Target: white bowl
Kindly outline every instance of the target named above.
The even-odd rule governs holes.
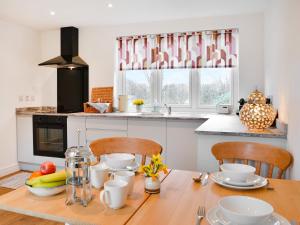
[[[26,185],[29,191],[33,194],[37,196],[43,197],[52,196],[60,193],[64,191],[65,191],[66,187],[65,185],[60,186],[51,188],[35,188],[28,185]]]
[[[134,162],[135,158],[135,156],[131,154],[123,153],[113,153],[105,156],[105,162],[108,167],[115,169],[123,169],[130,165]]]
[[[242,182],[246,181],[248,177],[253,176],[256,170],[254,167],[247,165],[243,164],[231,163],[225,163],[220,166],[220,167],[225,177],[232,179],[234,181],[238,181]]]
[[[263,224],[264,220],[268,218],[273,212],[273,207],[268,203],[264,201],[255,198],[244,196],[229,196],[221,199],[218,204],[220,209],[224,216],[234,224],[248,225],[253,224]]]

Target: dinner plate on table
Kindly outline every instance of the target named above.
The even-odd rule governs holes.
[[[104,162],[106,161],[102,162],[101,161],[101,165],[107,167],[108,169],[109,170],[113,172],[120,171],[128,171],[137,172],[140,166],[140,164],[134,161],[135,162],[133,162],[129,165],[124,168],[114,168],[109,166]]]
[[[227,219],[223,214],[219,208],[220,207],[216,207],[209,210],[206,218],[210,225],[240,225],[238,224],[234,224]],[[276,213],[273,213],[265,222],[264,220],[264,224],[259,224],[262,225],[291,225],[287,219]],[[252,224],[255,225],[259,225],[257,224]]]
[[[215,172],[211,174],[210,178],[216,183],[222,186],[229,188],[235,189],[246,190],[257,189],[265,186],[268,182],[266,178],[256,175],[249,177],[249,179],[244,182],[241,182],[233,181],[226,177],[224,175],[222,172]]]

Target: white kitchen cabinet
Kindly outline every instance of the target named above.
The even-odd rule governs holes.
[[[99,117],[95,118],[87,118],[86,121],[86,128],[89,129],[109,130],[121,130],[126,131],[127,129],[127,119],[125,118],[107,118],[109,117],[102,118]]]
[[[86,132],[86,141],[88,146],[92,141],[93,141],[97,139],[113,137],[126,137],[127,135],[127,131],[117,130],[102,130],[92,129],[88,129]]]
[[[127,135],[127,118],[110,118],[104,117],[106,118],[102,118],[96,117],[98,118],[87,118],[86,121],[86,142],[88,146],[92,141],[102,138],[115,137],[126,137]]]
[[[218,161],[215,158],[211,152],[211,149],[214,144],[221,142],[229,142],[233,141],[246,142],[254,142],[266,144],[269,144],[283,148],[286,148],[286,139],[282,138],[269,138],[257,137],[237,136],[217,135],[201,134],[197,134],[198,143],[197,158],[197,170],[200,171],[206,171],[211,172],[218,171],[219,167]]]
[[[32,116],[30,115],[19,115],[21,116],[17,116],[17,145],[18,157],[18,161],[23,162],[31,162],[33,159],[33,127]]]
[[[80,145],[83,146],[86,144],[86,118],[84,117],[69,116],[67,119],[67,144],[68,148],[73,146],[77,146],[78,144],[78,128],[80,131]]]
[[[147,119],[131,118],[133,119],[128,119],[128,137],[132,137],[149,139],[154,141],[158,143],[163,147],[163,151],[162,155],[165,159],[167,158],[166,137],[166,119]]]
[[[197,170],[197,135],[194,130],[199,127],[205,120],[174,120],[168,119],[167,122],[167,164],[169,168],[173,168],[185,170]]]

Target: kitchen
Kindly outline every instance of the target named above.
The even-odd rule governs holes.
[[[211,149],[214,144],[227,141],[238,141],[264,143],[287,149],[293,156],[294,162],[285,175],[290,179],[299,179],[297,125],[299,121],[297,115],[299,98],[297,92],[296,64],[292,60],[297,58],[296,47],[292,44],[295,39],[291,31],[297,16],[292,13],[294,8],[280,0],[250,3],[234,1],[222,10],[222,4],[217,0],[221,13],[215,14],[203,11],[199,12],[188,7],[192,14],[187,15],[174,6],[170,19],[161,12],[157,12],[156,19],[142,17],[142,12],[135,17],[122,11],[125,3],[113,2],[111,8],[105,3],[100,6],[102,14],[110,18],[109,22],[100,19],[86,21],[80,18],[72,19],[65,14],[62,6],[38,4],[39,12],[34,15],[30,6],[25,9],[26,15],[21,16],[21,8],[3,1],[3,13],[0,9],[1,21],[0,25],[3,35],[1,43],[3,68],[3,80],[1,87],[3,99],[1,138],[3,156],[0,162],[0,171],[1,177],[20,170],[37,170],[43,161],[53,161],[59,169],[65,166],[64,150],[78,144],[78,128],[80,132],[80,145],[87,146],[96,139],[118,136],[151,139],[163,147],[162,156],[169,169],[213,172],[218,170],[218,162],[211,153]],[[230,74],[228,106],[229,115],[219,114],[215,104],[208,106],[201,102],[202,77],[209,76],[209,69],[191,69],[177,68],[178,74],[171,69],[159,70],[118,70],[118,38],[146,35],[149,39],[154,35],[215,31],[234,28],[238,29],[238,40],[236,44],[238,56],[237,66],[227,68]],[[278,112],[276,125],[263,131],[250,131],[243,125],[236,114],[239,107],[238,99],[247,97],[256,89],[263,92]],[[33,121],[43,120],[44,116],[56,117],[63,129],[58,158],[44,152],[37,153],[36,133],[44,125]],[[93,89],[113,87],[112,98],[114,113],[84,113],[83,103],[91,102]],[[185,98],[181,106],[171,101],[177,98],[164,95],[159,88],[176,84],[175,80],[182,82],[190,89],[181,97]],[[72,62],[65,68],[51,68],[38,65],[58,56],[79,56],[80,69],[76,68],[78,61]],[[150,72],[151,87],[140,96],[127,87],[134,76],[136,84],[145,87]],[[118,112],[119,104],[119,96],[128,95],[127,112]],[[137,113],[132,101],[137,98],[143,98],[145,104],[141,113]],[[70,28],[74,32],[64,44],[61,28]],[[77,84],[71,84],[68,76],[63,74],[77,73]],[[70,110],[61,108],[71,103],[70,96],[79,108]],[[82,9],[86,15],[94,13],[92,5]],[[73,14],[79,13],[80,5],[76,5]],[[121,12],[124,18],[115,17]],[[60,96],[67,96],[65,103]],[[157,106],[159,113],[152,113]],[[62,47],[71,43],[70,47]],[[171,106],[171,114],[167,113]]]

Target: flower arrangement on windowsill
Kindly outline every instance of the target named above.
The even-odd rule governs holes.
[[[159,193],[160,191],[160,185],[159,174],[160,172],[164,172],[166,174],[168,173],[167,166],[162,162],[162,158],[160,154],[156,155],[154,155],[152,156],[150,164],[142,166],[141,165],[140,171],[144,173],[146,178],[145,179],[145,191],[148,193]]]
[[[142,108],[144,104],[144,100],[142,99],[136,99],[132,101],[134,102],[132,103],[136,106],[136,110],[139,114],[142,110]]]

